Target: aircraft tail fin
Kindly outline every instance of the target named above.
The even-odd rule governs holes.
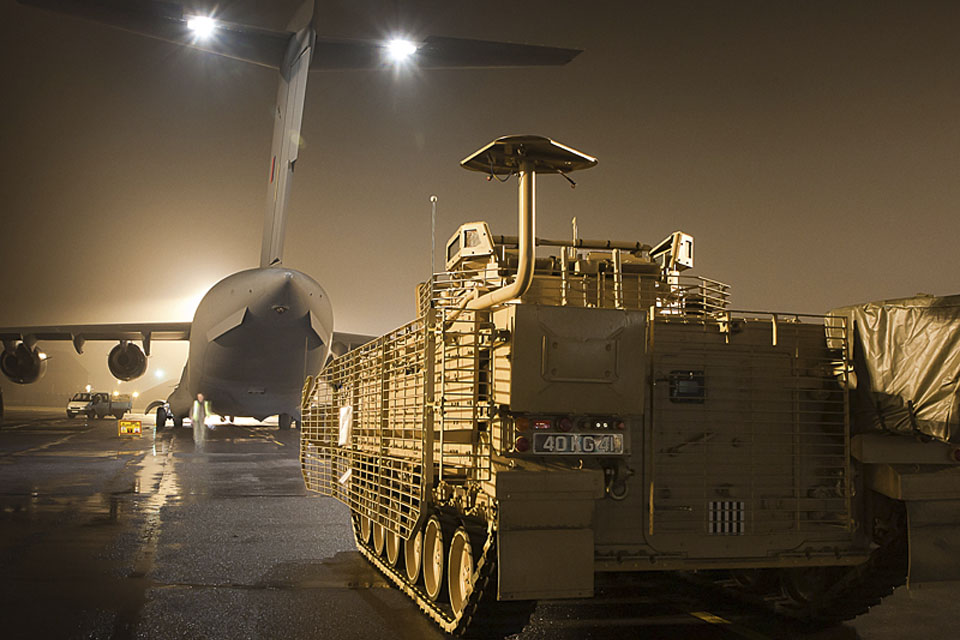
[[[267,201],[262,241],[260,266],[265,267],[281,263],[282,257],[287,207],[295,164],[298,157],[301,127],[307,80],[316,33],[309,24],[291,38],[280,68],[280,76],[276,108],[269,174]]]

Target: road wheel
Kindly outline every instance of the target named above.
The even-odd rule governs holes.
[[[436,516],[432,516],[427,520],[423,536],[423,558],[422,556],[424,585],[427,596],[435,602],[442,592],[444,573],[444,548],[443,531],[439,520]]]
[[[836,581],[843,571],[831,567],[800,567],[802,568],[785,569],[780,572],[782,592],[784,596],[792,600],[795,606],[801,607],[815,603]]]
[[[183,425],[183,417],[174,416],[173,419],[173,426],[176,428],[181,428]]]
[[[155,423],[156,429],[162,429],[165,425],[167,418],[167,412],[163,406],[157,408],[156,414],[156,418]]]
[[[95,418],[96,417],[96,413],[93,411],[87,411],[86,413],[86,417],[91,420]]]
[[[290,429],[293,421],[291,414],[279,414],[278,419],[279,429],[283,430]]]
[[[384,548],[385,546],[387,560],[390,566],[396,567],[400,556],[401,536],[388,529],[385,532]]]
[[[454,533],[450,546],[448,566],[448,584],[449,600],[455,615],[459,615],[463,610],[469,600],[474,584],[474,561],[469,537],[465,529],[461,527]]]
[[[112,415],[118,420],[122,419],[123,415],[124,415],[123,412],[116,412]]]
[[[403,543],[404,561],[406,574],[408,581],[412,584],[416,584],[420,574],[421,561],[422,557],[423,537],[422,531],[418,530],[411,534],[410,538]]]
[[[73,413],[68,411],[66,414],[69,420],[75,418],[76,414]]]
[[[378,522],[372,523],[373,543],[374,549],[377,555],[381,556],[383,555],[385,540],[385,528]]]
[[[369,543],[371,531],[371,523],[370,519],[363,515],[358,513],[356,517],[358,521],[358,535],[362,543],[367,544]]]

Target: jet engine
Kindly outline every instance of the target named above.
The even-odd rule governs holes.
[[[47,363],[46,355],[38,347],[28,348],[22,341],[13,348],[6,347],[0,355],[0,369],[5,376],[12,381],[19,384],[29,384],[37,381],[45,374]]]
[[[108,356],[108,367],[112,375],[118,380],[127,381],[140,377],[145,372],[147,365],[147,359],[142,350],[135,344],[128,342],[121,342],[112,349]]]

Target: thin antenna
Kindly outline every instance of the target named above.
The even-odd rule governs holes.
[[[579,238],[577,218],[573,217],[571,221],[572,227],[572,246],[569,251],[571,260],[576,259],[577,253],[577,247]]]
[[[436,274],[435,263],[435,250],[436,246],[435,233],[438,197],[435,195],[430,195],[431,209],[431,284],[433,279],[433,274]]]

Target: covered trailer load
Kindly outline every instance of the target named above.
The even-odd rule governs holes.
[[[855,364],[857,375],[852,401],[858,430],[904,434],[950,442],[960,442],[960,295],[947,297],[921,296],[856,305],[833,310],[830,315],[841,317],[853,331],[854,338],[849,345],[852,351],[847,357]]]
[[[678,231],[656,246],[629,241],[549,240],[535,237],[534,194],[536,175],[592,168],[597,160],[543,137],[515,136],[496,140],[463,161],[464,167],[500,177],[518,175],[520,227],[516,236],[494,235],[485,222],[464,223],[446,244],[446,269],[419,287],[417,319],[333,361],[304,384],[301,459],[306,486],[349,505],[359,550],[446,632],[491,637],[520,631],[538,599],[593,597],[596,579],[607,572],[690,571],[794,618],[819,621],[841,620],[860,614],[908,577],[912,580],[960,578],[956,550],[960,478],[955,447],[902,433],[885,434],[851,421],[850,391],[864,380],[851,338],[856,319],[841,310],[829,316],[731,311],[726,284],[693,275],[693,238]]]

